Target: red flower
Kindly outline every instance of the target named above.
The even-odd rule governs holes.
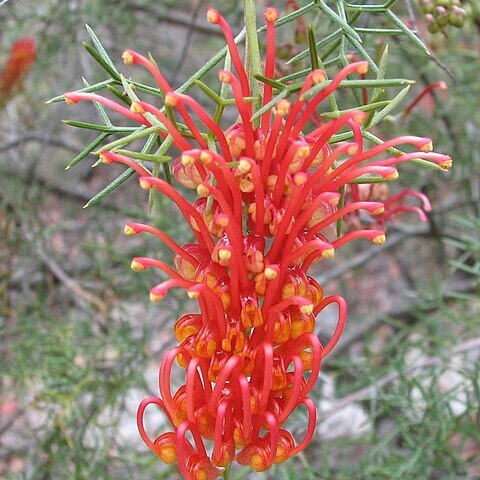
[[[333,256],[336,249],[355,239],[365,238],[378,245],[386,239],[380,223],[372,220],[409,208],[400,203],[411,190],[389,200],[350,185],[358,177],[393,179],[398,175],[396,165],[418,157],[446,168],[452,163],[449,156],[432,153],[431,139],[405,136],[365,150],[361,129],[366,114],[354,110],[304,133],[317,108],[349,74],[365,75],[367,62],[351,63],[326,84],[324,71],[316,70],[308,75],[295,103],[280,99],[273,110],[265,112],[257,129],[253,124],[249,82],[231,32],[223,17],[212,8],[207,15],[211,22],[220,26],[225,34],[235,72],[220,71],[219,79],[231,88],[240,121],[225,130],[190,96],[174,92],[154,63],[128,49],[123,57],[127,64],[139,64],[149,70],[165,95],[165,104],[177,111],[190,135],[157,107],[145,102],[133,102],[130,109],[97,94],[74,92],[64,94],[67,102],[94,100],[145,126],[162,125],[158,135],[170,136],[182,155],[172,163],[171,173],[182,186],[196,190],[199,199],[192,204],[168,182],[152,176],[146,168],[132,159],[114,152],[102,152],[103,161],[122,163],[138,171],[142,189],[156,189],[175,203],[194,235],[196,242],[181,246],[162,232],[146,225],[131,223],[124,230],[129,235],[150,232],[173,250],[175,269],[157,259],[135,258],[131,264],[134,270],[156,267],[171,277],[151,289],[151,301],[160,301],[171,288],[181,288],[198,301],[199,312],[182,316],[173,327],[180,345],[167,352],[161,364],[159,379],[160,397],[148,397],[138,410],[139,432],[146,443],[165,463],[177,463],[185,478],[198,480],[215,479],[234,460],[259,472],[286,460],[306,447],[313,435],[316,422],[316,408],[308,396],[316,382],[322,361],[336,345],[346,324],[347,306],[339,295],[325,297],[321,286],[307,273],[312,263]],[[164,411],[174,430],[151,439],[144,426],[144,411],[152,403]],[[322,345],[314,330],[317,314],[334,303],[338,310],[337,326],[328,344]],[[274,24],[279,14],[271,7],[265,11],[268,41],[264,75],[273,78],[275,58]],[[303,439],[297,440],[284,428],[288,416],[299,407],[307,409],[308,422]],[[339,218],[350,218],[361,209],[375,226],[369,229],[350,221],[348,232],[337,238],[333,227]],[[176,392],[171,391],[171,374],[175,360],[185,371],[185,382]],[[331,137],[345,127],[353,132],[353,141],[330,146]],[[386,156],[388,148],[408,144],[417,150],[398,156]],[[264,89],[263,104],[270,102],[273,89],[267,84]],[[339,206],[340,190],[347,188],[345,203]],[[215,149],[200,129],[205,129],[215,140]],[[195,124],[192,115],[199,117],[202,127]],[[316,95],[308,92],[320,83]]]
[[[17,41],[11,48],[10,55],[4,68],[0,76],[0,104],[7,100],[11,95],[14,89],[23,79],[33,63],[36,57],[34,40],[28,37],[24,37]]]

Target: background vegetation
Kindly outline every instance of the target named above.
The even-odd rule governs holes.
[[[173,85],[180,85],[224,45],[218,30],[205,21],[209,2],[184,0],[151,2],[144,0],[12,0],[0,7],[0,64],[5,64],[11,44],[25,34],[34,37],[38,48],[37,61],[22,87],[0,112],[0,352],[2,376],[0,386],[0,477],[10,479],[123,479],[178,478],[146,451],[137,436],[134,417],[138,402],[155,389],[158,361],[171,340],[170,326],[186,306],[183,297],[170,296],[159,307],[148,303],[148,289],[154,280],[154,274],[135,274],[128,269],[132,255],[161,255],[157,242],[122,238],[124,222],[148,218],[144,194],[128,182],[93,207],[82,211],[82,206],[123,171],[120,167],[90,169],[96,158],[88,157],[66,173],[63,168],[94,138],[94,132],[64,126],[60,121],[73,115],[63,104],[45,106],[44,101],[60,93],[82,87],[82,75],[91,84],[106,77],[81,44],[89,39],[84,23],[91,25],[120,69],[123,48],[152,52]],[[434,208],[426,225],[406,217],[390,231],[385,246],[350,250],[316,273],[326,292],[341,291],[351,306],[347,334],[324,370],[315,394],[321,414],[315,443],[302,456],[265,474],[248,478],[363,479],[479,479],[480,280],[480,122],[478,73],[480,65],[480,12],[475,0],[462,3],[468,15],[461,30],[448,25],[438,34],[428,33],[426,17],[414,0],[389,1],[382,10],[380,2],[298,1],[304,15],[279,28],[284,75],[310,67],[308,54],[292,65],[286,62],[308,48],[304,27],[312,24],[319,55],[332,75],[349,56],[368,57],[378,66],[386,41],[390,45],[386,78],[415,80],[407,96],[399,97],[404,85],[385,90],[386,99],[396,99],[397,108],[387,113],[374,130],[379,137],[410,133],[434,138],[436,151],[450,153],[455,161],[451,174],[410,167],[402,169],[401,182],[429,194]],[[173,210],[158,197],[152,220],[173,236],[181,235]],[[212,3],[227,16],[238,33],[242,23],[242,2],[219,0]],[[441,79],[449,88],[426,96],[408,116],[404,110],[426,86]],[[347,93],[336,98],[343,109],[359,103],[354,94]],[[75,109],[75,119],[97,121],[90,107]],[[428,55],[405,25],[416,31],[432,54]],[[285,15],[285,1],[268,1]],[[238,468],[232,478],[247,478],[248,474]],[[259,24],[264,4],[258,0]]]

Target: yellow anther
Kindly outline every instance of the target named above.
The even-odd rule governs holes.
[[[74,105],[76,102],[73,100],[69,98],[64,96],[65,103],[70,106]]]
[[[399,174],[397,170],[395,170],[395,171],[385,176],[385,180],[391,181],[396,180],[399,176]]]
[[[140,182],[140,187],[145,190],[148,190],[152,188],[152,187],[151,183],[147,180],[145,179],[141,179]]]
[[[182,154],[181,158],[181,162],[183,166],[188,167],[190,167],[194,165],[195,161],[195,157],[194,157],[191,155],[186,154]]]
[[[363,75],[367,73],[369,68],[368,63],[364,62],[357,68],[357,72],[359,75]]]
[[[385,234],[380,234],[372,239],[372,243],[376,244],[377,245],[381,245],[386,241],[386,237]]]
[[[133,228],[129,225],[128,224],[124,226],[124,234],[128,236],[134,236],[138,234],[138,232]]]
[[[122,58],[125,64],[129,65],[134,63],[134,58],[131,52],[127,51],[124,51],[122,55]]]
[[[230,72],[223,70],[221,70],[218,74],[218,75],[220,82],[227,84],[230,84],[232,80],[232,76]]]
[[[203,164],[208,164],[212,162],[213,161],[213,157],[210,153],[206,151],[202,151],[200,154],[199,158],[201,162],[205,163]]]
[[[166,93],[164,101],[166,106],[174,107],[176,106],[178,101],[176,97],[173,95],[169,93]]]
[[[293,180],[296,185],[301,185],[305,184],[308,180],[308,177],[306,173],[302,172],[297,172],[294,176]]]
[[[133,101],[130,107],[130,110],[134,113],[139,114],[143,114],[145,113],[145,109],[137,102]]]
[[[219,259],[225,262],[229,261],[230,260],[232,256],[232,252],[229,250],[223,249],[219,249],[218,254]]]
[[[111,161],[105,154],[101,153],[99,156],[99,159],[102,163],[106,164],[108,164],[112,163]]]
[[[251,169],[251,163],[244,159],[241,159],[238,163],[238,169],[241,174],[245,174],[249,172]]]
[[[164,298],[164,295],[161,295],[150,292],[149,298],[152,303],[156,303],[160,301]]]
[[[209,195],[209,191],[208,187],[202,184],[199,184],[196,189],[197,193],[200,197],[206,197]]]
[[[207,18],[210,24],[217,24],[219,21],[219,14],[217,10],[213,9],[209,9],[207,13]]]
[[[278,273],[278,271],[277,270],[270,267],[266,267],[264,271],[265,278],[270,281],[275,279],[277,277]]]
[[[308,305],[304,305],[300,306],[300,311],[304,314],[312,314],[314,308],[313,304],[306,304]]]
[[[420,148],[421,151],[426,152],[431,152],[433,149],[433,143],[434,142],[430,141],[424,145]]]
[[[312,72],[311,76],[313,83],[317,84],[323,82],[326,78],[326,74],[324,71],[320,70],[316,70]]]
[[[230,221],[228,216],[224,214],[219,214],[216,219],[216,224],[223,228],[227,227],[229,225]]]
[[[136,260],[132,260],[132,261],[130,266],[132,270],[137,272],[141,271],[146,270],[147,266],[144,264]]]
[[[276,110],[276,115],[285,116],[289,111],[291,104],[288,100],[284,99],[282,99],[277,102],[275,106]]]
[[[371,213],[374,215],[378,215],[382,214],[385,210],[386,209],[383,206],[376,209],[374,209]]]
[[[322,252],[321,256],[324,258],[330,259],[334,257],[335,252],[334,248],[328,248]]]
[[[176,463],[177,459],[177,455],[175,446],[172,444],[165,444],[167,445],[163,445],[157,450],[157,454],[162,461],[167,464],[172,464]]]
[[[355,123],[360,124],[366,119],[366,113],[361,111],[357,111],[352,117],[352,119]]]
[[[274,22],[278,20],[279,14],[277,10],[275,8],[269,7],[270,8],[266,8],[264,14],[265,20],[268,22]]]
[[[303,145],[297,149],[297,156],[299,156],[301,158],[306,158],[310,153],[311,148],[310,147],[309,145]]]
[[[199,298],[200,294],[199,292],[195,291],[187,291],[187,296],[191,299],[195,299]]]
[[[440,163],[439,165],[443,170],[447,170],[451,168],[453,163],[454,162],[450,159],[449,159]]]
[[[358,145],[350,145],[346,150],[346,154],[350,156],[355,155],[358,151]]]

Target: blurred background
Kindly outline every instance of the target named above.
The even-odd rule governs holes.
[[[123,238],[125,221],[149,221],[174,237],[188,239],[174,208],[159,197],[150,216],[145,195],[131,179],[90,209],[81,207],[124,171],[118,166],[90,168],[97,159],[90,155],[66,172],[65,168],[96,136],[96,132],[64,125],[62,119],[98,122],[98,114],[90,104],[67,110],[65,103],[44,104],[49,98],[83,87],[82,76],[89,84],[108,78],[81,44],[91,41],[84,24],[91,26],[120,70],[128,77],[149,81],[143,72],[123,65],[120,54],[127,46],[142,53],[151,52],[174,87],[183,83],[225,44],[218,29],[206,22],[206,11],[212,3],[228,18],[236,34],[243,26],[242,2],[191,0],[11,0],[0,5],[0,71],[5,81],[12,46],[24,36],[34,39],[37,56],[25,76],[0,87],[0,479],[122,479],[179,478],[176,470],[165,467],[143,446],[135,426],[136,405],[146,396],[157,393],[157,372],[162,352],[174,342],[171,327],[180,314],[191,308],[181,293],[172,293],[160,304],[150,305],[147,292],[157,279],[155,272],[133,273],[129,261],[134,255],[171,259],[161,245],[149,238]],[[334,261],[324,262],[313,272],[328,294],[340,292],[349,304],[349,322],[343,339],[326,364],[314,394],[320,413],[316,439],[304,454],[264,474],[250,474],[237,467],[231,478],[414,479],[480,479],[479,403],[480,381],[480,108],[480,9],[476,0],[453,3],[465,12],[455,26],[428,17],[428,1],[398,0],[383,12],[362,12],[358,20],[347,2],[339,0],[324,3],[336,11],[346,11],[371,57],[377,61],[387,41],[390,53],[386,78],[414,79],[408,95],[373,129],[379,137],[388,138],[406,133],[433,138],[436,151],[452,155],[454,166],[448,174],[408,165],[401,169],[400,186],[409,186],[428,194],[434,208],[425,224],[408,215],[388,229],[387,242],[382,247],[358,244],[337,254]],[[321,8],[310,8],[304,16],[278,29],[281,54],[286,61],[308,47],[304,27],[311,24],[319,41],[339,28]],[[320,46],[319,53],[332,75],[338,68],[338,47],[350,56],[363,56],[348,39],[340,46],[330,42]],[[283,16],[286,8],[305,7],[309,2],[257,1],[260,25],[264,6],[276,6]],[[396,27],[394,17],[416,31],[431,51],[430,56]],[[443,80],[449,89],[433,89],[411,111],[407,108],[428,85]],[[308,66],[308,57],[291,65],[281,61],[279,68],[285,75]],[[318,318],[321,336],[327,334],[336,316]],[[299,415],[293,428],[301,429],[304,421]],[[377,35],[368,28],[392,29]],[[355,106],[347,96],[343,108]],[[400,89],[386,93],[392,99]]]

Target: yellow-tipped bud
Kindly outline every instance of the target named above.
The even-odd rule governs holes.
[[[224,262],[226,262],[230,260],[232,256],[232,252],[230,250],[224,249],[219,249],[218,254],[219,259],[223,261]]]
[[[164,297],[164,295],[161,295],[150,292],[149,298],[152,303],[157,303],[163,299]]]
[[[203,184],[199,184],[196,189],[197,193],[200,197],[206,197],[209,195],[209,191],[208,187]]]
[[[322,82],[325,81],[326,77],[326,73],[324,71],[320,70],[317,69],[312,72],[311,76],[313,83],[317,84]]]
[[[312,305],[314,304],[306,304],[308,305],[304,305],[300,306],[300,311],[304,314],[308,314],[308,315],[313,313],[314,306]]]
[[[399,176],[399,174],[397,170],[395,170],[395,171],[385,176],[385,180],[391,181],[396,180]]]
[[[382,214],[385,210],[385,209],[382,205],[382,207],[377,208],[372,211],[371,213],[374,215],[378,215]]]
[[[131,52],[127,51],[124,51],[122,55],[122,58],[125,64],[129,65],[134,63],[134,58]]]
[[[284,99],[282,99],[277,102],[275,106],[276,110],[276,115],[285,116],[289,111],[291,104],[288,100]]]
[[[145,190],[148,190],[152,188],[152,187],[151,183],[147,180],[145,179],[141,179],[139,183],[140,183],[140,187]]]
[[[334,248],[329,248],[325,250],[324,250],[321,255],[324,258],[330,259],[334,257],[335,252]]]
[[[136,260],[132,260],[132,261],[130,266],[133,271],[137,272],[141,271],[146,270],[147,266],[140,262]]]
[[[208,480],[208,476],[206,470],[203,468],[199,468],[196,473],[196,477],[195,480]]]
[[[358,145],[354,144],[356,145],[352,145],[348,146],[347,151],[346,149],[346,154],[350,156],[355,155],[358,151]]]
[[[105,164],[109,164],[112,163],[106,155],[102,153],[100,153],[99,158],[100,161]]]
[[[229,225],[230,221],[227,215],[223,214],[219,214],[216,219],[216,224],[223,228],[227,227]]]
[[[308,180],[308,176],[306,173],[302,172],[297,172],[294,176],[293,180],[296,185],[301,185],[305,184]]]
[[[176,106],[178,101],[176,97],[173,95],[169,93],[166,93],[164,101],[166,106],[174,107]]]
[[[420,150],[427,153],[432,151],[433,149],[433,143],[434,142],[430,141],[428,142],[420,148]]]
[[[199,158],[201,162],[208,165],[209,164],[213,161],[213,157],[210,153],[206,151],[202,151],[200,154]]]
[[[362,62],[362,64],[357,68],[357,72],[359,75],[363,75],[367,73],[369,68],[368,63],[366,62]]]
[[[386,237],[385,234],[380,234],[372,239],[372,243],[376,244],[377,245],[381,245],[386,241]]]
[[[217,24],[219,21],[219,15],[218,11],[212,8],[207,11],[207,18],[210,24]]]
[[[73,100],[65,96],[64,97],[65,103],[69,106],[71,106],[75,104],[76,102]]]
[[[198,291],[187,291],[187,296],[191,299],[195,299],[199,298],[200,294]]]
[[[130,107],[130,110],[134,113],[143,115],[145,112],[144,108],[140,105],[140,103],[133,101]]]
[[[243,159],[241,159],[238,163],[238,169],[241,174],[247,174],[251,169],[251,165],[247,160]]]
[[[272,23],[277,21],[279,17],[279,13],[278,12],[275,8],[271,7],[265,9],[264,16],[266,21]]]
[[[338,196],[337,196],[330,199],[329,199],[327,203],[334,207],[338,205],[340,197]]]
[[[232,76],[231,73],[225,70],[220,70],[218,74],[219,81],[225,84],[230,84],[232,80]]]
[[[190,167],[194,165],[195,161],[195,157],[192,156],[187,154],[182,154],[181,158],[181,162],[183,166],[188,167]]]
[[[311,148],[310,147],[309,145],[305,145],[300,147],[299,147],[297,151],[297,156],[299,156],[301,158],[306,158],[310,153]]]
[[[452,167],[453,161],[452,162],[451,158],[440,163],[439,166],[444,170],[448,170]]]
[[[361,111],[357,111],[352,117],[352,119],[355,123],[359,124],[363,123],[366,118],[366,113]]]
[[[177,460],[177,454],[176,449],[174,445],[169,443],[169,444],[162,445],[161,447],[157,449],[157,454],[162,461],[167,464],[175,464]]]
[[[264,271],[265,278],[270,281],[275,279],[277,277],[278,273],[279,272],[275,269],[270,267],[266,267]]]
[[[124,234],[128,236],[134,236],[138,234],[138,232],[133,228],[129,225],[128,224],[124,226]]]

